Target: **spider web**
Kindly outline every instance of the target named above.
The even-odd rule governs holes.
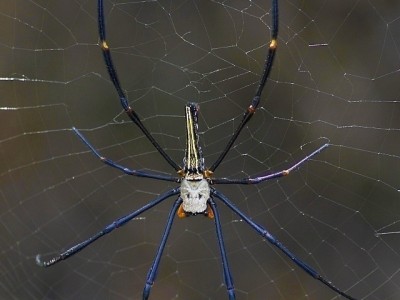
[[[331,143],[327,149],[287,177],[253,186],[218,186],[242,211],[269,230],[293,252],[340,288],[359,299],[398,299],[400,295],[400,126],[399,79],[400,53],[399,28],[400,4],[395,1],[284,1],[280,1],[280,26],[279,47],[271,76],[264,91],[261,106],[215,174],[219,177],[240,178],[260,173],[277,171],[288,167],[326,142]],[[35,254],[51,257],[94,234],[117,218],[142,206],[175,184],[130,177],[100,163],[71,131],[72,126],[79,128],[102,154],[126,166],[172,174],[173,170],[123,113],[105,68],[98,45],[96,1],[9,1],[0,3],[1,98],[0,231],[1,274],[0,299],[140,299],[147,272],[155,254],[173,199],[168,200],[69,259],[50,268],[38,268],[35,263]],[[200,136],[206,163],[209,167],[233,133],[253,95],[261,73],[269,41],[270,1],[127,1],[105,1],[108,39],[123,88],[145,125],[172,158],[180,164],[185,150],[184,106],[189,100],[201,103]],[[219,204],[225,241],[238,299],[340,299],[333,292],[309,276],[266,242],[223,205]],[[202,216],[175,220],[150,299],[223,299],[227,297],[213,222]]]

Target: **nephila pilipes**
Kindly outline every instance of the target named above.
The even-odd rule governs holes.
[[[348,299],[356,299],[334,286],[331,282],[324,278],[315,270],[291,252],[266,229],[254,222],[234,205],[231,201],[213,186],[219,184],[256,184],[276,178],[288,175],[291,171],[296,169],[326,148],[328,144],[323,145],[287,169],[274,173],[240,179],[215,178],[214,173],[229,151],[244,127],[252,117],[258,107],[263,89],[272,67],[277,46],[278,28],[278,0],[272,0],[272,19],[271,32],[272,38],[270,42],[263,72],[257,90],[249,106],[245,111],[241,122],[217,159],[209,168],[205,167],[202,151],[198,143],[198,105],[194,103],[188,103],[185,108],[187,140],[185,156],[183,160],[183,168],[173,161],[153,137],[143,124],[140,118],[129,104],[125,94],[121,87],[106,39],[105,23],[103,7],[103,0],[98,0],[98,20],[100,45],[108,72],[112,82],[119,96],[122,107],[133,123],[137,125],[171,167],[177,172],[178,176],[170,176],[127,168],[101,155],[75,127],[73,130],[87,147],[104,163],[129,175],[179,183],[179,186],[162,194],[144,206],[133,212],[114,221],[96,234],[47,261],[42,261],[40,255],[36,257],[37,264],[46,267],[53,265],[74,255],[103,236],[109,233],[165,200],[173,196],[178,196],[171,209],[160,244],[153,263],[148,272],[143,293],[143,299],[148,299],[151,289],[156,277],[158,267],[176,214],[181,218],[191,215],[204,215],[215,222],[218,243],[222,260],[223,275],[229,299],[235,299],[235,291],[226,253],[218,209],[214,200],[217,199],[229,208],[266,240],[280,250],[291,260],[308,274],[321,282],[338,294]]]

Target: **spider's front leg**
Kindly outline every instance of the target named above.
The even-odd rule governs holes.
[[[171,229],[175,214],[182,203],[182,199],[178,198],[175,202],[173,206],[170,211],[165,229],[156,255],[152,265],[149,270],[147,275],[146,282],[143,292],[143,300],[147,300],[150,295],[151,289],[156,278],[157,273],[160,261]]]
[[[152,201],[137,210],[114,221],[106,226],[100,231],[87,239],[71,247],[67,250],[52,258],[44,261],[39,254],[36,257],[36,262],[39,266],[46,267],[51,266],[76,254],[100,238],[110,233],[115,229],[119,228],[146,211],[162,202],[163,201],[168,198],[179,193],[181,188],[175,188],[165,193],[160,195]]]
[[[216,228],[217,238],[221,256],[223,269],[223,274],[224,280],[228,294],[229,300],[235,300],[235,294],[233,282],[229,266],[224,243],[223,238],[221,225],[218,211],[215,203],[210,195],[210,186],[208,180],[200,176],[201,180],[191,180],[186,178],[182,179],[180,190],[181,194],[182,204],[180,205],[177,213],[179,217],[185,217],[189,215],[195,215],[202,214],[214,220]],[[194,174],[188,174],[187,177],[189,177]]]
[[[219,247],[222,261],[224,279],[226,287],[228,294],[229,300],[233,300],[236,299],[235,294],[234,286],[232,277],[228,262],[227,256],[223,239],[222,229],[219,217],[219,213],[216,204],[212,198],[210,198],[208,202],[209,203],[215,217],[215,223],[218,242]]]
[[[293,253],[282,243],[275,237],[265,228],[256,223],[252,220],[239,209],[224,195],[220,192],[214,189],[211,189],[211,194],[222,201],[222,202],[243,220],[255,231],[278,249],[289,258],[299,267],[309,275],[315,279],[321,282],[329,288],[338,294],[350,300],[355,300],[357,299],[348,294],[344,291],[338,288],[328,280],[321,275],[309,265],[298,257]]]

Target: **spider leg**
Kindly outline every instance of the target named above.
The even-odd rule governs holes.
[[[227,289],[229,300],[233,300],[235,299],[235,295],[234,286],[229,266],[225,248],[223,238],[222,230],[220,221],[219,217],[219,213],[216,204],[212,198],[211,198],[207,201],[210,205],[213,212],[215,221],[217,237],[221,255],[222,261],[223,271],[225,284]]]
[[[292,260],[298,266],[315,279],[320,281],[338,294],[350,300],[355,300],[357,299],[349,295],[335,286],[330,282],[324,278],[315,270],[296,256],[289,250],[267,230],[254,222],[247,216],[242,212],[224,195],[218,191],[212,188],[211,193],[219,199],[226,205],[235,213],[255,230],[259,234],[269,242],[276,247]]]
[[[73,126],[73,130],[78,136],[81,140],[93,153],[96,156],[105,164],[117,169],[123,172],[128,175],[130,175],[155,179],[167,181],[178,182],[181,180],[177,177],[169,176],[160,174],[152,173],[147,172],[138,170],[130,169],[121,165],[120,165],[109,159],[100,155],[100,154],[94,147],[83,135],[79,130],[74,127]]]
[[[272,38],[269,46],[268,53],[267,57],[265,61],[263,73],[260,80],[258,87],[249,107],[246,110],[243,115],[241,122],[236,129],[233,135],[226,146],[212,166],[209,169],[209,171],[214,172],[216,168],[217,168],[229,151],[244,127],[254,114],[260,101],[261,95],[272,68],[277,46],[278,30],[278,0],[272,0],[272,19],[271,34]]]
[[[181,192],[179,187],[166,192],[147,204],[137,210],[114,221],[108,225],[102,230],[97,233],[84,241],[73,246],[67,250],[56,256],[47,261],[42,261],[39,253],[36,257],[36,263],[40,266],[47,267],[53,265],[62,260],[64,260],[74,255],[82,250],[94,242],[101,237],[122,226],[136,217],[142,213],[155,206],[164,200]]]
[[[289,175],[291,171],[297,168],[304,163],[328,147],[330,144],[326,143],[293,165],[287,169],[283,170],[270,174],[256,176],[252,176],[247,178],[237,179],[221,178],[211,179],[212,184],[257,184],[261,182],[280,177],[284,176]]]
[[[160,261],[169,235],[176,212],[183,201],[180,197],[176,201],[170,211],[165,229],[163,233],[161,241],[154,260],[152,265],[149,270],[147,275],[146,282],[143,292],[143,300],[147,300],[150,294],[152,286],[156,278],[157,273]]]
[[[147,138],[164,158],[170,166],[171,166],[177,171],[182,170],[169,156],[162,148],[146,128],[141,121],[139,117],[133,109],[129,104],[126,96],[120,84],[117,73],[116,69],[114,66],[111,55],[109,46],[107,45],[106,38],[106,34],[104,13],[103,0],[98,0],[98,26],[100,42],[100,46],[103,53],[103,57],[111,80],[117,92],[120,99],[120,102],[125,112],[129,117],[141,130]]]

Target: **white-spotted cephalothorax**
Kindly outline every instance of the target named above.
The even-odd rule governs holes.
[[[181,188],[180,195],[183,201],[182,206],[183,210],[187,213],[194,214],[205,213],[207,209],[207,202],[210,197],[210,189],[209,184],[206,179],[196,180],[191,180],[183,179],[181,183]]]

